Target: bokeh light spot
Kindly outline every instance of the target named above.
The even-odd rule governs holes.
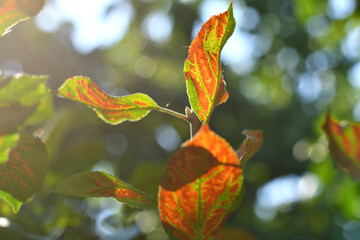
[[[171,126],[166,124],[162,124],[156,128],[155,133],[155,138],[157,143],[165,150],[169,152],[171,152],[178,148],[180,144],[181,140],[181,139],[179,135],[175,129]]]
[[[159,44],[163,44],[167,43],[170,39],[172,32],[173,25],[173,21],[171,17],[167,14],[162,12],[152,12],[145,18],[142,27],[145,34],[149,39]]]

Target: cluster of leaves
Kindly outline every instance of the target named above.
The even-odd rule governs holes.
[[[6,78],[0,75],[0,184],[0,197],[4,199],[12,208],[14,212],[19,211],[22,203],[27,201],[41,186],[48,168],[47,153],[45,146],[38,137],[34,137],[28,132],[23,129],[27,127],[36,125],[45,121],[52,115],[52,97],[46,85],[47,76],[38,76],[22,74],[10,78]],[[35,4],[29,1],[20,1],[4,0],[0,2],[0,36],[2,36],[14,25],[20,21],[25,20],[29,17],[37,14],[43,5],[44,1],[40,1]]]
[[[203,124],[196,135],[182,145],[180,149],[174,153],[168,161],[161,185],[159,190],[158,203],[141,191],[103,172],[85,172],[67,178],[55,188],[54,192],[75,196],[104,196],[111,197],[132,207],[143,208],[154,208],[159,209],[162,222],[165,228],[174,236],[181,239],[210,239],[218,232],[229,214],[237,208],[241,201],[243,186],[242,164],[259,150],[262,140],[262,135],[260,131],[246,131],[247,138],[241,146],[237,155],[229,145],[226,140],[211,131],[208,124],[212,113],[216,106],[226,101],[228,97],[222,73],[220,61],[220,53],[225,43],[234,31],[235,23],[231,4],[227,12],[212,17],[204,24],[189,49],[189,55],[185,62],[184,71],[188,95],[191,106],[191,110],[185,115],[160,106],[147,95],[140,93],[119,97],[113,97],[103,92],[98,85],[86,77],[78,76],[69,79],[60,87],[58,95],[84,103],[93,109],[101,119],[110,124],[118,124],[124,121],[136,121],[146,116],[150,111],[155,110],[173,115],[195,125],[193,112]]]
[[[42,76],[20,75],[8,79],[2,78],[0,82],[1,86],[0,91],[0,114],[7,117],[2,117],[0,121],[0,183],[0,196],[8,202],[17,213],[22,203],[32,196],[34,192],[40,189],[43,180],[48,168],[47,153],[45,146],[40,140],[23,129],[25,128],[43,122],[51,115],[52,111],[51,96],[46,86],[47,76]]]
[[[58,193],[82,197],[111,197],[132,207],[159,209],[164,226],[174,235],[184,239],[195,237],[208,237],[215,234],[227,217],[240,203],[242,188],[242,168],[246,160],[260,148],[261,131],[244,131],[247,138],[236,153],[236,162],[234,152],[226,141],[211,131],[208,124],[216,106],[227,101],[229,95],[226,90],[220,62],[220,52],[233,30],[235,22],[229,19],[232,9],[231,5],[228,12],[210,19],[203,27],[189,49],[189,55],[185,62],[184,71],[188,96],[192,109],[187,111],[185,115],[160,106],[148,96],[140,93],[115,98],[105,93],[93,82],[88,78],[79,76],[67,80],[59,90],[59,95],[77,101],[84,103],[92,108],[103,121],[114,125],[126,121],[136,121],[141,119],[153,110],[168,113],[191,123],[194,134],[199,130],[198,134],[188,141],[169,159],[160,189],[158,202],[142,191],[104,172],[84,172],[68,177],[53,190]],[[6,116],[0,118],[0,196],[11,205],[15,212],[19,211],[21,204],[27,201],[41,187],[43,179],[47,171],[47,153],[44,145],[40,140],[29,133],[46,120],[52,112],[51,97],[46,85],[46,76],[21,75],[10,78],[0,77],[0,116]],[[337,122],[328,111],[323,128],[329,140],[330,150],[341,168],[355,180],[360,181],[359,123]],[[35,15],[44,4],[44,0],[0,0],[0,37],[9,32],[11,27],[17,23]],[[319,3],[295,1],[295,13],[303,26],[314,14],[326,11],[326,0]],[[273,64],[270,57],[278,49],[274,47],[271,54],[263,59],[263,67],[254,73],[263,83],[275,85],[273,79],[267,82],[266,66]],[[308,40],[314,45],[329,46],[329,36]],[[334,21],[329,29],[340,29],[347,21]],[[340,93],[341,101],[334,100],[334,105],[344,104],[348,101],[355,101],[349,97],[346,101]],[[271,87],[269,91],[280,100],[280,95],[271,91],[282,91],[281,87]],[[227,235],[217,234],[224,239],[235,236],[235,232],[228,231]],[[343,34],[338,34],[335,40],[338,46]],[[197,119],[204,123],[200,130],[198,125]],[[65,231],[59,239],[72,233]],[[269,106],[274,107],[275,101],[268,101]],[[330,170],[321,165],[323,172]],[[208,225],[215,219],[216,225]],[[207,199],[210,194],[217,197]],[[222,38],[217,38],[219,31]],[[277,5],[272,1],[271,7]],[[215,144],[219,149],[212,148]],[[288,29],[285,24],[282,29]],[[276,80],[281,78],[276,74]]]
[[[226,91],[220,61],[220,53],[225,43],[235,30],[232,3],[227,11],[219,15],[211,17],[202,27],[189,49],[189,55],[185,62],[184,71],[188,96],[192,109],[186,108],[186,114],[182,114],[160,106],[147,95],[140,93],[119,97],[110,96],[101,90],[97,84],[87,77],[77,76],[69,79],[59,88],[58,95],[86,104],[94,110],[101,119],[110,124],[118,124],[124,121],[136,121],[141,119],[153,110],[164,112],[189,122],[195,135],[181,146],[168,160],[162,182],[159,189],[158,202],[142,191],[104,172],[84,172],[73,175],[65,179],[53,189],[53,192],[72,196],[87,197],[111,197],[134,208],[147,209],[147,208],[158,209],[164,226],[172,236],[182,239],[212,239],[221,228],[226,219],[240,204],[243,191],[243,179],[242,168],[247,160],[259,150],[262,144],[262,132],[245,130],[246,139],[236,153],[227,141],[211,130],[208,124],[212,113],[217,105],[226,102],[229,96]],[[0,80],[0,112],[8,114],[0,123],[0,196],[12,206],[16,213],[20,206],[40,188],[48,167],[46,147],[39,139],[22,130],[32,125],[36,125],[46,120],[52,112],[51,96],[46,86],[46,76],[36,76],[23,75]],[[36,14],[43,5],[43,0],[34,5],[26,1],[16,1],[6,0],[1,2],[0,23],[1,36],[5,34],[14,24]],[[202,126],[196,129],[195,126],[201,122]]]

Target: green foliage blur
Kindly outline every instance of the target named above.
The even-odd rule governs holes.
[[[237,24],[235,32],[224,49],[229,53],[223,55],[223,72],[230,98],[228,102],[217,107],[210,122],[212,130],[227,139],[235,150],[245,138],[242,134],[243,129],[261,129],[264,133],[264,143],[260,152],[247,163],[244,170],[246,191],[243,202],[237,211],[229,217],[224,227],[247,232],[244,238],[297,240],[320,239],[335,240],[340,239],[353,240],[360,239],[360,186],[337,168],[328,153],[327,142],[321,129],[326,109],[330,108],[338,118],[360,121],[360,0],[235,0],[233,4]],[[56,97],[56,90],[67,78],[77,75],[88,76],[99,84],[103,90],[113,95],[141,92],[146,93],[161,105],[182,113],[188,104],[183,73],[183,65],[190,44],[199,26],[208,19],[207,10],[214,14],[225,11],[230,1],[220,0],[119,0],[108,1],[108,7],[101,17],[107,20],[116,9],[126,8],[132,13],[122,39],[111,44],[80,52],[73,37],[79,29],[67,18],[55,28],[46,28],[46,24],[51,24],[51,17],[38,16],[19,24],[0,40],[0,68],[3,74],[9,76],[19,71],[31,74],[47,74],[54,98],[55,112],[46,123],[30,130],[39,132],[48,149],[51,166],[43,187],[15,216],[6,203],[0,201],[0,235],[12,239],[48,239],[62,234],[64,229],[72,229],[80,239],[131,239],[164,240],[169,239],[162,226],[156,212],[148,210],[132,210],[111,199],[95,198],[72,198],[48,192],[52,187],[67,176],[86,170],[103,170],[141,189],[155,198],[166,161],[181,143],[189,139],[189,126],[183,121],[155,111],[139,122],[126,122],[116,126],[108,125],[101,121],[92,110],[83,105]],[[151,33],[150,29],[166,29],[162,21],[170,25],[170,32]],[[74,13],[87,11],[87,5],[74,4]],[[48,0],[44,9],[55,6],[61,0]],[[150,21],[151,16],[165,16],[155,21]]]

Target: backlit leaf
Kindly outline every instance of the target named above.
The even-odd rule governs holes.
[[[36,191],[40,189],[43,180],[48,168],[47,157],[47,152],[44,144],[38,139],[23,131],[20,134],[16,147],[13,147],[8,155],[8,160],[0,165],[0,197],[4,196],[1,192],[9,193],[14,198],[22,202],[24,202],[33,195]]]
[[[2,86],[0,89],[0,107],[9,104],[7,103],[20,102],[24,106],[31,106],[39,102],[44,96],[48,91],[46,84],[48,76],[44,75],[33,75],[21,74],[13,77],[7,80],[4,80],[0,82]]]
[[[323,125],[323,129],[325,132],[329,141],[330,150],[334,158],[341,168],[351,176],[354,180],[360,181],[360,124],[343,122],[341,124],[332,118],[330,112],[328,112],[326,118],[325,122]]]
[[[52,97],[46,84],[48,77],[43,75],[33,75],[21,74],[8,79],[0,79],[0,116],[6,115],[8,117],[0,119],[0,133],[8,133],[14,131],[20,126],[24,126],[35,125],[43,122],[49,118],[53,114]]]
[[[68,177],[61,182],[54,188],[52,192],[67,195],[81,197],[113,197],[118,201],[126,204],[131,207],[138,208],[157,208],[154,200],[153,200],[142,191],[106,173],[101,171],[95,172],[84,172],[73,175]]]
[[[41,9],[43,7],[45,0],[0,0],[0,36],[2,36],[13,26],[19,22],[25,20],[29,17],[35,16]]]
[[[92,108],[103,121],[112,124],[118,124],[124,121],[137,121],[144,117],[152,110],[159,109],[158,105],[148,96],[140,93],[119,97],[110,96],[102,91],[97,84],[92,81],[88,77],[77,76],[66,80],[64,84],[58,89],[58,95],[77,101],[84,103]]]
[[[240,161],[241,166],[243,167],[248,159],[250,158],[257,153],[260,149],[262,145],[263,140],[263,136],[262,131],[258,130],[247,130],[243,131],[243,133],[247,138],[245,139],[236,153]]]
[[[2,164],[6,162],[8,158],[8,154],[10,153],[11,149],[16,147],[19,138],[19,134],[16,133],[14,134],[0,135],[0,164]]]
[[[220,230],[222,225],[231,212],[235,210],[241,202],[242,194],[243,175],[238,158],[233,150],[225,140],[210,130],[208,125],[204,124],[196,135],[190,140],[184,143],[182,147],[168,161],[159,194],[159,206],[161,219],[165,228],[175,236],[180,239],[212,239],[215,234]]]
[[[0,198],[4,200],[11,208],[14,213],[17,213],[20,209],[22,205],[22,202],[16,199],[10,195],[11,194],[6,192],[0,191]]]
[[[227,101],[228,95],[226,91],[221,68],[220,57],[221,51],[228,38],[232,35],[235,25],[235,20],[233,16],[233,8],[231,3],[227,11],[219,15],[211,17],[202,27],[198,34],[191,44],[188,53],[188,57],[185,61],[184,66],[184,71],[186,82],[187,92],[191,106],[200,120],[208,122],[212,112],[217,105]]]

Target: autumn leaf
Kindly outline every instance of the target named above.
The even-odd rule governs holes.
[[[24,202],[40,189],[43,180],[48,169],[47,152],[44,144],[37,138],[35,138],[23,130],[19,135],[17,144],[15,145],[13,141],[10,146],[12,147],[8,154],[8,159],[0,164],[0,196],[8,202],[13,208],[17,209],[18,201]],[[4,144],[6,136],[2,136],[0,139],[0,146]],[[3,152],[5,150],[0,148]]]
[[[246,137],[246,139],[245,139],[236,153],[239,159],[240,163],[242,167],[244,166],[247,160],[257,153],[260,149],[262,145],[263,141],[263,136],[262,131],[258,130],[244,130],[243,133]]]
[[[0,36],[2,36],[9,31],[9,29],[19,22],[28,19],[28,17],[32,17],[36,15],[40,11],[44,4],[45,0],[0,0]]]
[[[225,140],[210,130],[207,124],[204,124],[196,135],[190,140],[184,143],[182,147],[170,158],[166,166],[165,174],[160,187],[159,198],[159,206],[161,219],[165,228],[176,237],[180,239],[211,239],[220,230],[222,225],[231,212],[235,210],[241,202],[242,194],[243,175],[237,155]]]
[[[134,208],[157,208],[155,201],[153,200],[146,194],[140,190],[106,173],[101,171],[94,172],[84,172],[73,175],[68,177],[58,184],[51,192],[72,196],[83,197],[112,197],[118,201],[126,204]]]
[[[325,121],[323,125],[323,129],[327,136],[329,143],[330,150],[333,156],[335,161],[339,164],[340,168],[350,175],[354,180],[360,181],[360,124],[354,123],[350,123],[346,122],[340,123],[333,119],[329,111],[328,110]]]
[[[118,124],[124,121],[137,121],[144,117],[152,110],[160,110],[159,106],[148,96],[140,93],[119,97],[110,96],[102,91],[99,86],[87,77],[77,76],[66,80],[64,84],[58,89],[58,95],[80,102],[84,103],[93,109],[101,119],[110,124]]]
[[[220,57],[221,51],[226,42],[233,32],[235,27],[235,20],[233,16],[233,8],[231,3],[227,11],[219,15],[211,17],[202,27],[191,44],[188,53],[188,57],[185,61],[184,66],[184,71],[186,82],[187,92],[191,106],[194,111],[200,120],[203,121],[208,122],[215,107],[220,104],[226,102],[228,95],[225,88],[225,82],[223,78]]]

